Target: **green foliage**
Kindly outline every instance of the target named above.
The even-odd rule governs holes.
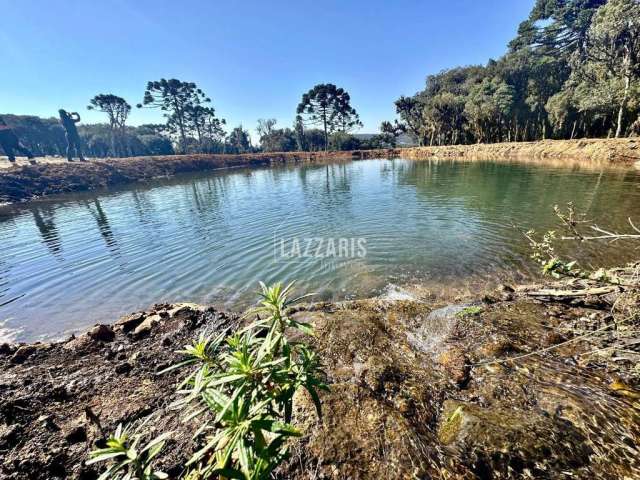
[[[555,231],[549,231],[545,233],[540,241],[535,239],[535,230],[529,230],[526,234],[529,239],[532,252],[531,257],[535,262],[539,264],[544,275],[550,275],[556,278],[560,278],[565,276],[582,277],[583,273],[576,265],[576,261],[571,261],[567,262],[561,259],[556,253],[554,243],[557,238]]]
[[[318,84],[302,96],[301,101],[298,106],[296,112],[300,121],[310,125],[321,127],[324,134],[324,140],[325,150],[329,145],[329,134],[339,131],[346,133],[363,126],[356,111],[351,105],[350,95],[343,89],[337,87],[333,84]]]
[[[183,397],[173,406],[185,410],[187,420],[198,418],[202,424],[195,436],[202,440],[203,447],[194,454],[187,464],[192,471],[192,478],[215,478],[268,479],[271,473],[288,455],[286,439],[300,434],[291,424],[293,396],[300,388],[306,389],[314,402],[320,416],[319,391],[327,388],[320,378],[322,372],[317,355],[306,345],[288,340],[285,334],[289,328],[313,336],[312,326],[294,320],[286,313],[289,306],[302,298],[290,299],[292,285],[275,284],[269,287],[261,283],[261,303],[251,314],[259,316],[257,320],[241,331],[229,336],[201,337],[181,352],[187,358],[173,368],[193,366],[180,385],[179,392]]]
[[[119,425],[113,435],[108,438],[106,448],[97,449],[91,452],[90,459],[85,463],[89,465],[101,462],[109,462],[110,466],[97,480],[159,480],[168,478],[167,474],[153,469],[152,462],[162,449],[169,434],[160,435],[139,449],[142,435],[138,433],[133,433]]]
[[[475,316],[480,314],[483,310],[483,308],[479,306],[468,306],[455,315],[461,318]]]
[[[251,152],[252,150],[249,132],[243,129],[242,125],[240,125],[233,129],[229,135],[226,148],[227,153],[244,153]]]
[[[537,0],[528,19],[520,25],[517,38],[510,43],[508,53],[496,61],[490,60],[486,66],[458,67],[428,76],[425,88],[411,97],[400,97],[395,103],[401,125],[423,145],[465,144],[479,142],[523,141],[550,138],[617,136],[632,132],[631,125],[640,111],[640,3],[636,0]]]
[[[185,82],[177,79],[161,80],[148,82],[144,95],[143,102],[137,105],[138,107],[157,108],[163,111],[167,120],[166,131],[172,138],[176,138],[181,152],[204,150],[207,144],[210,148],[224,136],[223,126],[226,121],[217,119],[213,108],[204,106],[212,101],[194,82]]]
[[[286,332],[294,329],[305,335],[314,335],[312,326],[292,319],[287,312],[290,306],[305,297],[290,298],[294,284],[284,286],[279,283],[269,286],[261,283],[260,305],[248,313],[257,319],[245,328],[231,335],[223,332],[215,336],[202,336],[179,352],[185,359],[160,373],[189,368],[178,387],[181,397],[172,407],[185,411],[185,421],[199,420],[200,426],[193,436],[202,444],[186,464],[188,471],[185,478],[192,480],[215,478],[225,479],[264,480],[271,478],[271,473],[288,456],[287,439],[301,435],[291,423],[294,394],[302,388],[308,392],[320,417],[322,409],[318,391],[328,389],[321,379],[323,373],[318,357],[311,348],[302,343],[289,341]],[[93,451],[87,464],[109,461],[112,465],[101,475],[100,480],[149,480],[166,478],[165,474],[153,470],[152,461],[163,447],[168,433],[157,438],[138,451],[141,435],[132,435],[120,426],[108,440],[106,448]]]
[[[289,128],[279,129],[274,128],[277,122],[276,119],[259,119],[258,122],[257,132],[259,136],[261,150],[267,152],[280,152],[293,151],[298,148],[298,144],[295,131]]]

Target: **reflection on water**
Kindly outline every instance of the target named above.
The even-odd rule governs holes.
[[[640,217],[640,193],[637,173],[566,170],[505,163],[417,162],[401,160],[372,160],[346,163],[221,172],[182,177],[108,193],[67,196],[44,202],[0,209],[0,323],[24,340],[57,337],[162,300],[224,303],[226,307],[240,308],[253,299],[257,281],[298,280],[302,289],[319,293],[319,297],[339,299],[379,294],[390,284],[461,282],[493,276],[497,271],[517,271],[522,277],[533,274],[526,241],[513,225],[544,230],[553,227],[552,206],[572,201],[589,215],[613,228],[624,228],[627,216]],[[288,261],[274,254],[274,238],[364,238],[367,250],[365,258],[335,259],[305,258]],[[626,261],[635,253],[619,245],[592,245],[583,260],[594,265]]]

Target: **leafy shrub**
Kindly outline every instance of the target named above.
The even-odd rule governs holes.
[[[90,452],[90,460],[85,463],[89,465],[100,462],[109,461],[113,464],[100,476],[98,480],[160,480],[168,478],[165,473],[153,470],[151,463],[162,449],[169,435],[168,433],[161,435],[150,442],[139,451],[137,449],[142,437],[141,433],[133,433],[119,424],[114,434],[107,441],[107,447]]]
[[[286,335],[287,330],[295,330],[313,336],[312,326],[294,320],[287,315],[288,306],[304,297],[289,300],[292,284],[284,287],[279,283],[269,287],[261,283],[261,306],[249,312],[258,318],[244,329],[229,336],[224,332],[215,336],[202,336],[179,352],[185,356],[184,360],[166,370],[191,367],[177,388],[181,398],[172,406],[185,412],[185,421],[198,420],[200,425],[194,436],[203,446],[187,461],[188,472],[186,476],[189,480],[216,478],[258,480],[270,478],[271,472],[288,456],[287,439],[301,434],[291,423],[294,394],[303,387],[308,391],[320,417],[321,407],[318,391],[328,389],[321,379],[323,374],[318,357],[312,349],[302,343],[290,341]],[[132,461],[113,466],[103,475],[102,479],[117,479],[117,472],[126,471],[129,479],[141,479],[164,478],[153,473],[149,465],[150,458],[142,457],[139,462],[154,476],[138,477],[140,469],[128,452],[134,447],[127,448],[126,437],[108,445],[118,450],[101,450],[92,452],[92,463],[124,455]],[[155,446],[160,444],[157,439],[152,442],[156,456]]]

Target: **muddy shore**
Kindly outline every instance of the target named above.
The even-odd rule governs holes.
[[[384,298],[340,303],[319,303],[296,307],[290,314],[315,326],[317,336],[306,340],[316,348],[324,363],[330,391],[322,395],[323,421],[317,420],[310,400],[304,394],[295,398],[295,421],[305,434],[292,445],[291,459],[279,471],[280,478],[319,479],[441,478],[446,479],[535,478],[640,478],[640,375],[622,353],[597,361],[583,354],[594,347],[575,333],[577,327],[594,331],[611,322],[611,306],[617,301],[615,288],[601,295],[581,295],[570,300],[538,295],[541,286],[515,289],[504,286],[480,299],[461,299],[444,304],[436,299],[393,300]],[[96,326],[87,333],[57,344],[1,345],[0,350],[0,479],[96,479],[97,471],[83,464],[90,450],[101,444],[118,423],[144,424],[150,436],[171,431],[171,439],[160,459],[162,469],[178,479],[183,462],[197,447],[190,435],[196,429],[167,406],[174,400],[179,373],[157,374],[180,359],[177,351],[200,333],[238,328],[240,316],[193,304],[160,305],[122,318],[111,326]],[[546,351],[527,356],[543,347]]]
[[[549,141],[438,147],[423,147],[344,152],[296,152],[232,155],[192,155],[158,156],[92,160],[86,163],[49,160],[35,165],[21,164],[0,169],[0,204],[13,203],[32,200],[46,195],[88,191],[123,185],[186,173],[209,171],[222,168],[247,167],[379,158],[395,158],[399,157],[418,160],[510,161],[592,168],[612,167],[630,168],[640,160],[640,139],[601,139]]]

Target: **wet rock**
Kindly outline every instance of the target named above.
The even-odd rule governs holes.
[[[1,344],[0,345],[0,354],[3,355],[9,355],[13,354],[15,350],[14,346],[8,343],[3,343]]]
[[[144,321],[146,316],[144,312],[139,312],[120,318],[114,325],[114,329],[117,331],[123,331],[124,333],[128,333],[136,328]]]
[[[461,349],[457,347],[450,347],[439,355],[437,361],[443,367],[454,383],[460,387],[463,387],[469,381],[470,366],[469,359]]]
[[[525,478],[521,476],[529,471],[528,478],[538,478],[552,466],[557,469],[574,468],[588,464],[592,452],[586,444],[585,437],[568,421],[523,410],[495,408],[484,408],[470,403],[453,400],[445,400],[437,431],[438,440],[445,445],[455,445],[461,455],[461,461],[468,464],[476,473],[482,472],[481,478]]]
[[[15,352],[11,358],[11,362],[18,364],[23,362],[37,351],[36,345],[23,345],[18,348]]]
[[[115,336],[115,334],[111,326],[102,324],[100,324],[93,327],[88,333],[89,337],[96,341],[109,342],[113,340]]]

